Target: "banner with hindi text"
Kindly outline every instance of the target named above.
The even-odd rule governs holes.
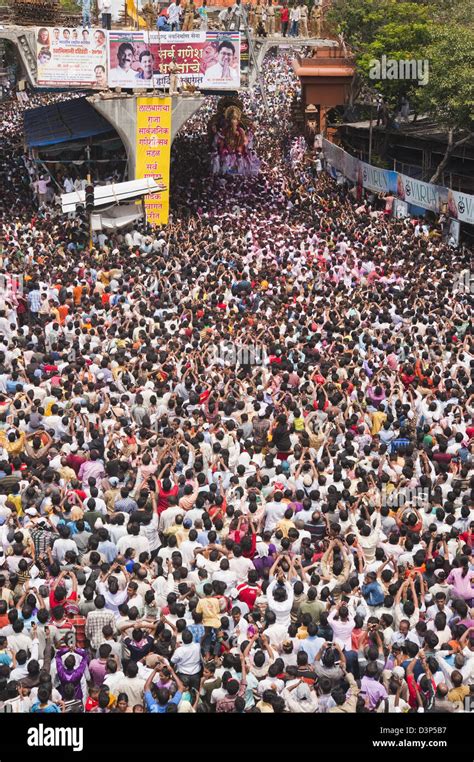
[[[37,85],[42,86],[95,87],[104,89],[107,85],[106,69],[107,63],[107,45],[106,32],[101,29],[93,29],[69,27],[40,27],[35,30],[37,66]]]
[[[172,99],[168,97],[138,97],[137,102],[136,166],[135,179],[152,177],[165,185],[166,190],[153,196],[145,197],[145,206],[148,223],[152,225],[164,225],[168,223],[169,207],[170,161],[171,139]]]
[[[198,31],[186,32],[110,31],[108,37],[109,66],[108,81],[110,87],[115,87],[147,89],[169,87],[169,71],[172,60],[176,64],[178,76],[182,83],[186,82],[198,88],[212,90],[237,90],[240,86],[240,32],[210,31]]]

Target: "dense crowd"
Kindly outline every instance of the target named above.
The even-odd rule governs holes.
[[[464,285],[470,252],[444,246],[435,222],[390,219],[384,199],[365,197],[321,172],[321,159],[305,150],[288,117],[296,86],[287,55],[267,55],[268,109],[260,97],[245,96],[246,112],[255,125],[255,145],[263,167],[257,178],[210,178],[206,131],[215,103],[211,98],[175,140],[172,164],[172,216],[162,231],[140,228],[96,237],[89,252],[87,226],[36,202],[21,147],[21,103],[2,105],[1,181],[2,289],[0,327],[0,708],[5,712],[311,712],[460,712],[469,710],[474,683],[473,349],[470,296]]]

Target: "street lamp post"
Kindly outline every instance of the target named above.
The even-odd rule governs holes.
[[[369,137],[369,150],[368,163],[371,164],[372,152],[372,147],[373,125],[373,99],[371,96],[370,109],[370,114]]]

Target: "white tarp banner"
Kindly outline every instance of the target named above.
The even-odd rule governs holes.
[[[93,229],[100,230],[115,230],[123,228],[144,217],[142,207],[134,203],[131,204],[125,204],[105,211],[98,214],[91,215],[91,220],[93,223]]]
[[[453,190],[448,190],[448,206],[450,217],[470,224],[474,224],[474,196],[461,193]]]
[[[399,173],[397,185],[397,193],[398,197],[410,204],[435,212],[439,212],[441,208],[441,195],[439,186],[426,183],[405,175]]]

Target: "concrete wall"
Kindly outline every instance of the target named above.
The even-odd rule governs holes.
[[[114,128],[120,136],[125,147],[128,161],[128,179],[135,179],[136,151],[136,100],[137,96],[118,95],[102,98],[98,94],[87,98],[91,104]],[[177,132],[185,123],[200,107],[204,101],[204,96],[172,96],[172,141],[176,136]]]
[[[26,76],[30,85],[36,87],[37,64],[36,59],[36,44],[34,32],[32,27],[21,27],[9,25],[0,29],[0,37],[6,40],[9,40],[15,44],[18,50]]]

